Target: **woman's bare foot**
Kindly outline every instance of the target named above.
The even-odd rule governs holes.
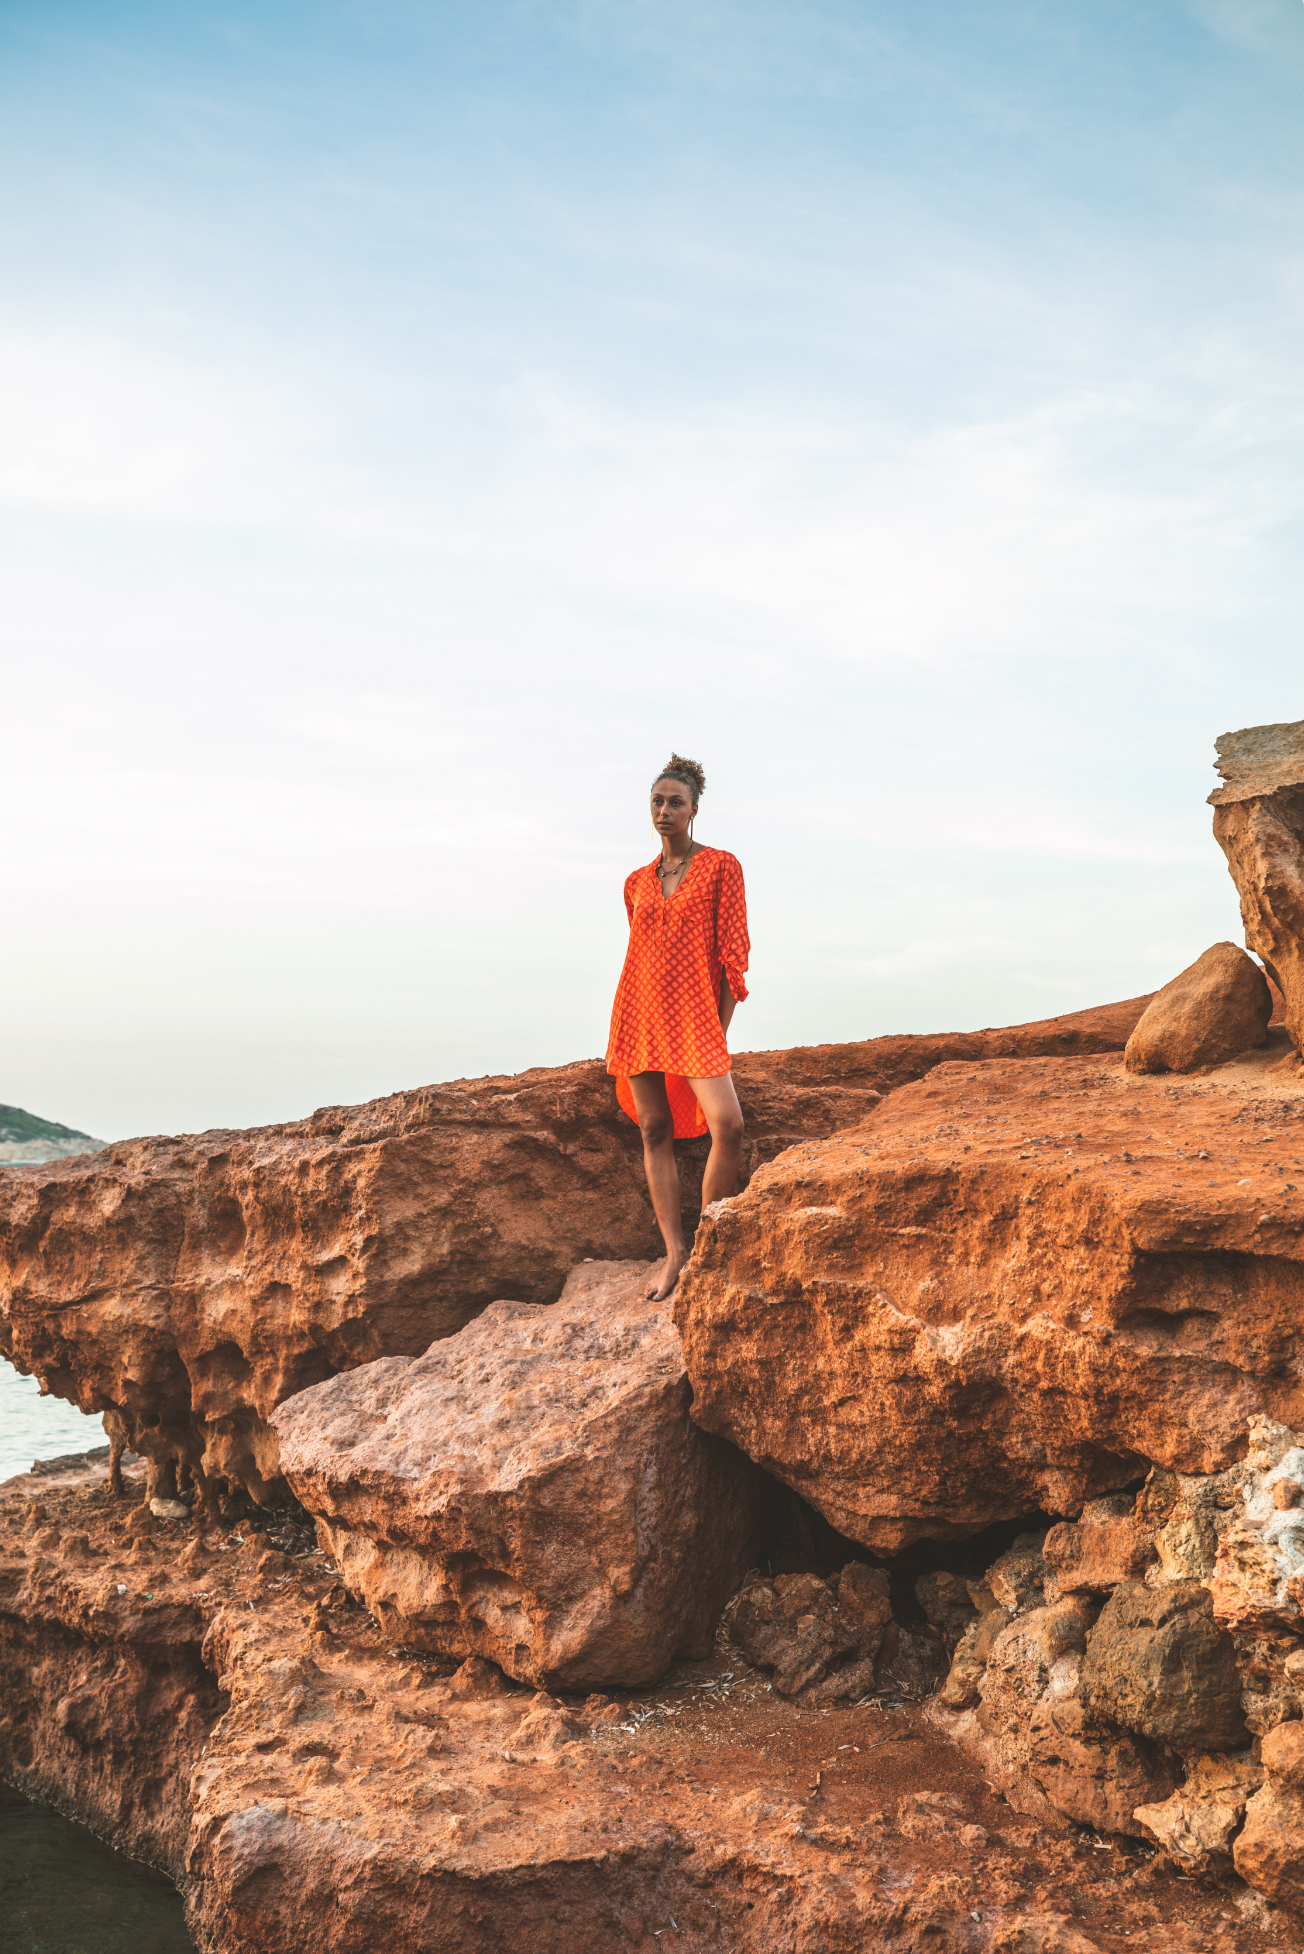
[[[644,1292],[645,1298],[651,1300],[665,1300],[673,1292],[687,1257],[686,1247],[668,1255],[650,1278]]]

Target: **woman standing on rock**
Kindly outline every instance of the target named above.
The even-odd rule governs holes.
[[[674,754],[651,788],[651,817],[661,842],[659,858],[630,874],[623,887],[631,937],[612,1012],[606,1069],[616,1077],[618,1103],[641,1126],[647,1182],[666,1251],[665,1263],[649,1283],[646,1294],[661,1300],[671,1294],[686,1258],[673,1139],[697,1137],[709,1128],[712,1144],[703,1179],[702,1207],[735,1191],[741,1156],[743,1118],[732,1079],[725,1035],[736,1005],[745,998],[749,943],[742,869],[733,854],[694,842],[691,829],[706,779],[699,763]]]

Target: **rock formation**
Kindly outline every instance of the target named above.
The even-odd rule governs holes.
[[[180,1553],[178,1572],[168,1572],[145,1531],[129,1531],[121,1510],[73,1479],[74,1490],[54,1492],[35,1502],[0,1495],[5,1537],[0,1553],[0,1776],[33,1798],[93,1827],[120,1849],[180,1880],[191,1819],[188,1778],[222,1706],[218,1683],[202,1658],[206,1621],[189,1585],[181,1585],[176,1573],[194,1572],[194,1557]],[[103,1536],[107,1511],[117,1519],[116,1555]]]
[[[1235,1840],[1233,1854],[1236,1871],[1253,1887],[1279,1906],[1304,1907],[1304,1723],[1297,1719],[1277,1725],[1264,1736],[1260,1752],[1264,1783],[1246,1802],[1244,1827]]]
[[[1265,1042],[1274,1007],[1273,995],[1260,967],[1235,944],[1217,943],[1156,994],[1140,1019],[1125,1048],[1125,1064],[1130,1071],[1149,1073],[1185,1073],[1222,1063]]]
[[[746,1953],[876,1945],[985,1954],[1099,1954],[1122,1938],[1166,1954],[1250,1954],[1249,1929],[1213,1897],[1231,1867],[1304,1938],[1304,1706],[1304,1074],[1291,1048],[1304,1028],[1304,722],[1225,737],[1215,820],[1264,974],[1233,944],[1216,945],[1154,998],[1018,1028],[743,1055],[734,1067],[748,1126],[741,1191],[703,1214],[670,1320],[641,1294],[656,1240],[636,1135],[597,1062],[431,1088],[250,1133],[131,1142],[85,1158],[0,1173],[0,1351],[106,1421],[110,1458],[0,1492],[0,1773],[173,1874],[205,1954],[281,1954],[310,1935],[329,1954],[393,1945],[485,1954],[523,1938],[567,1954],[678,1944]],[[1158,1843],[1162,1855],[1122,1877],[1074,1827]],[[687,1215],[695,1218],[705,1142],[680,1150]]]
[[[1143,1576],[1156,1554],[1153,1532],[1138,1524],[1131,1496],[1116,1495],[1087,1503],[1077,1524],[1060,1524],[1048,1531],[1043,1544],[1043,1556],[1059,1594],[1108,1594],[1121,1583]]]
[[[887,1571],[853,1561],[827,1582],[808,1572],[753,1579],[741,1592],[731,1612],[729,1636],[752,1664],[771,1673],[775,1691],[818,1704],[859,1700],[876,1691],[912,1698],[924,1698],[936,1688],[947,1669],[945,1645],[939,1632],[920,1634],[893,1621]]]
[[[100,1483],[0,1494],[0,1761],[5,1777],[172,1872],[185,1889],[192,1934],[207,1954],[286,1954],[309,1941],[324,1954],[371,1954],[377,1946],[488,1954],[524,1943],[550,1954],[603,1954],[677,1946],[742,1954],[887,1947],[904,1954],[1097,1954],[1128,1944],[1164,1954],[1257,1954],[1264,1928],[1232,1905],[1227,1889],[1175,1881],[1165,1864],[1098,1849],[1054,1814],[1030,1819],[991,1792],[981,1770],[913,1708],[788,1703],[732,1649],[631,1700],[563,1700],[511,1684],[475,1660],[459,1670],[397,1650],[345,1596],[294,1514],[277,1509],[209,1527],[156,1522],[110,1497]],[[1264,1744],[1268,1777],[1287,1793],[1292,1757]],[[1304,1923],[1287,1911],[1271,1921],[1284,1945],[1300,1944]],[[1264,1824],[1264,1865],[1290,1841]],[[1030,1594],[1026,1549],[1007,1592]]]
[[[1093,1607],[1078,1597],[1034,1607],[1008,1621],[991,1640],[977,1708],[944,1725],[978,1760],[1015,1807],[1061,1829],[1066,1819],[1108,1833],[1145,1835],[1134,1814],[1139,1805],[1157,1803],[1172,1792],[1181,1774],[1177,1760],[1139,1733],[1091,1717],[1080,1696],[1082,1661],[1092,1626]]]
[[[350,1591],[360,1596],[393,1640],[448,1656],[488,1658],[516,1679],[554,1688],[639,1687],[659,1679],[676,1654],[706,1655],[721,1609],[756,1556],[761,1477],[734,1449],[702,1433],[688,1417],[690,1391],[667,1306],[644,1299],[650,1264],[592,1263],[573,1272],[557,1304],[499,1303],[418,1359],[384,1358],[301,1393],[274,1412],[288,1484],[319,1521],[320,1536]]]
[[[1196,1874],[1224,1872],[1231,1868],[1233,1842],[1244,1824],[1248,1800],[1263,1783],[1263,1768],[1247,1753],[1237,1756],[1203,1756],[1191,1760],[1184,1783],[1164,1802],[1138,1808],[1134,1815],[1140,1825],[1180,1867]]]
[[[1217,740],[1217,769],[1226,783],[1208,797],[1215,809],[1213,830],[1238,891],[1247,946],[1260,957],[1285,998],[1285,1024],[1297,1052],[1304,1048],[1304,725],[1304,721],[1255,727],[1224,735]]]
[[[1283,1066],[1285,1034],[1212,1069],[1198,1023],[1199,1078],[1132,1071],[1120,1055],[1146,1000],[1011,1031],[752,1055],[737,1066],[749,1127],[748,1185],[704,1215],[670,1324],[640,1293],[653,1239],[635,1135],[596,1065],[440,1088],[259,1133],[115,1147],[97,1159],[0,1175],[0,1340],[55,1388],[106,1414],[116,1469],[129,1442],[151,1461],[134,1510],[102,1483],[56,1484],[21,1517],[0,1492],[0,1772],[184,1879],[196,1934],[209,1954],[274,1954],[313,1929],[331,1954],[385,1941],[485,1954],[525,1934],[571,1953],[675,1937],[740,1951],[873,1944],[1096,1954],[1080,1825],[1159,1842],[1172,1863],[1219,1878],[1231,1862],[1276,1907],[1304,1904],[1304,1369],[1303,1083]],[[773,1563],[759,1525],[764,1467],[809,1502],[818,1562]],[[1012,1840],[1026,1821],[1080,1918],[1021,1884]],[[1243,1946],[1211,1911],[1173,1954]],[[1008,1520],[989,1559],[968,1536]],[[865,1561],[924,1541],[891,1569]],[[683,1152],[689,1200],[703,1147]]]
[[[1304,1509],[1301,1505],[1301,1485],[1304,1480],[1304,1450],[1290,1430],[1265,1418],[1251,1420],[1251,1443],[1245,1466],[1238,1475],[1240,1498],[1217,1538],[1216,1557],[1210,1581],[1215,1614],[1230,1627],[1277,1628],[1304,1633]]]
[[[970,1592],[987,1598],[987,1612],[964,1634],[931,1714],[1003,1789],[1014,1806],[1053,1825],[1074,1821],[1153,1838],[1183,1870],[1218,1874],[1232,1865],[1274,1904],[1298,1905],[1304,1896],[1304,1832],[1299,1775],[1304,1712],[1304,1613],[1246,1612],[1242,1594],[1215,1579],[1242,1508],[1262,1521],[1274,1490],[1301,1455],[1293,1433],[1256,1417],[1246,1460],[1221,1474],[1183,1477],[1155,1468],[1141,1492],[1094,1503],[1077,1523],[1060,1523],[1042,1541],[1043,1579],[1000,1580],[998,1562]]]
[[[1095,1624],[1081,1670],[1080,1701],[1088,1717],[1095,1722],[1120,1726],[1183,1756],[1236,1749],[1248,1741],[1241,1701],[1242,1688],[1231,1635],[1215,1621],[1212,1597],[1202,1582],[1191,1580],[1150,1585],[1125,1581],[1115,1588]]]
[[[697,1418],[795,1489],[845,1535],[885,1554],[918,1537],[951,1538],[1037,1508],[1064,1515],[1162,1465],[1177,1474],[1211,1474],[1233,1463],[1255,1412],[1296,1425],[1304,1419],[1304,1088],[1272,1072],[1273,1044],[1260,1053],[1182,1086],[1126,1071],[1118,1058],[948,1064],[892,1096],[872,1124],[789,1152],[759,1172],[743,1194],[708,1211],[675,1302]]]
[[[48,1167],[0,1171],[0,1353],[88,1412],[110,1412],[114,1436],[155,1461],[159,1497],[171,1497],[178,1463],[209,1492],[220,1479],[264,1497],[279,1471],[269,1413],[291,1394],[380,1356],[416,1356],[497,1299],[550,1303],[578,1261],[649,1256],[659,1252],[635,1128],[617,1108],[611,1082],[597,1061],[400,1093],[356,1108],[328,1108],[303,1121],[246,1132],[134,1141]],[[1119,1051],[1148,1001],[1143,999],[1004,1030],[739,1055],[734,1069],[748,1122],[744,1176],[788,1146],[863,1121],[885,1093],[952,1056]],[[699,1141],[680,1149],[686,1208],[691,1219],[707,1146]]]

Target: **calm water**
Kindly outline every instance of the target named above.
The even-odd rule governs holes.
[[[34,1806],[0,1784],[0,1945],[6,1954],[195,1954],[184,1924],[182,1898],[164,1876],[118,1854],[87,1831],[42,1807]]]
[[[34,1460],[95,1448],[106,1442],[100,1417],[84,1415],[72,1405],[54,1397],[41,1398],[36,1379],[20,1375],[6,1360],[0,1358],[0,1481],[29,1470]]]
[[[4,1954],[195,1954],[184,1924],[181,1898],[167,1878],[118,1854],[86,1830],[0,1786],[0,1947]],[[105,1443],[101,1423],[59,1400],[40,1397],[38,1385],[0,1359],[0,1481],[30,1467],[34,1459],[90,1449]]]

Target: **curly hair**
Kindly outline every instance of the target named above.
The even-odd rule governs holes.
[[[659,772],[652,783],[653,787],[662,779],[671,777],[689,789],[695,810],[707,785],[703,767],[696,761],[672,752],[669,762]]]

